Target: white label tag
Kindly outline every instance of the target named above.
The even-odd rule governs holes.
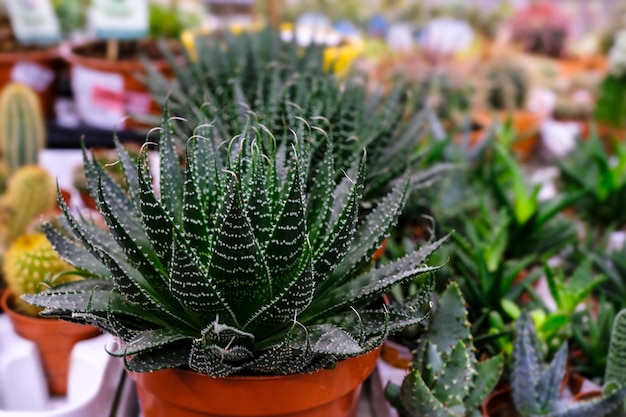
[[[96,71],[75,65],[72,69],[72,83],[77,111],[84,122],[92,126],[109,130],[125,128],[124,93],[124,81],[122,76],[118,74]]]
[[[5,0],[5,4],[9,13],[14,34],[20,43],[27,44],[47,45],[60,42],[61,38],[61,32],[59,22],[51,4],[50,0]]]
[[[135,39],[147,36],[149,28],[149,22],[148,5],[147,0],[92,0],[92,5],[89,11],[89,20],[91,29],[96,37],[108,39]]]
[[[35,91],[42,92],[46,90],[54,79],[54,72],[47,68],[32,62],[19,62],[13,66],[10,76],[13,81],[21,83],[33,88]]]

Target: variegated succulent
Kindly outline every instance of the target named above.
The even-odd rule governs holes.
[[[110,354],[123,357],[128,370],[148,371],[169,367],[185,367],[217,377],[235,374],[290,374],[315,370],[375,349],[389,333],[421,322],[428,310],[431,285],[430,272],[438,268],[424,265],[426,259],[443,241],[436,241],[387,265],[373,268],[370,259],[402,209],[410,178],[406,175],[363,220],[359,213],[365,175],[365,153],[337,185],[331,144],[327,142],[321,162],[311,166],[311,124],[302,121],[292,126],[293,140],[278,145],[268,128],[251,122],[227,144],[227,152],[218,152],[211,137],[216,132],[210,124],[199,124],[186,142],[185,163],[180,165],[171,120],[166,110],[160,137],[160,193],[154,187],[145,151],[140,154],[136,167],[118,143],[118,150],[129,190],[127,194],[85,153],[85,169],[90,189],[108,226],[108,232],[71,215],[61,200],[67,231],[48,226],[46,232],[57,252],[78,270],[98,278],[57,287],[45,293],[24,297],[27,301],[45,308],[44,315],[93,324],[123,340]],[[403,304],[377,304],[380,295],[395,285],[419,277],[421,290]],[[70,230],[78,241],[67,236]]]

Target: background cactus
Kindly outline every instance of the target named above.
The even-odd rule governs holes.
[[[559,398],[559,390],[566,371],[566,365],[568,354],[567,343],[564,343],[549,365],[543,364],[543,356],[532,319],[528,314],[523,314],[518,321],[516,331],[516,339],[514,347],[514,367],[511,380],[513,401],[517,410],[522,417],[546,416],[555,417],[583,417],[624,416],[624,400],[626,396],[626,376],[625,372],[626,360],[622,357],[626,340],[626,317],[623,310],[616,319],[607,361],[603,396],[586,401],[573,402]]]
[[[21,295],[38,293],[46,288],[45,284],[57,274],[71,269],[70,265],[61,260],[52,247],[44,233],[34,233],[21,236],[14,241],[4,255],[3,271],[5,279],[14,298],[16,310],[27,315],[36,316],[41,309],[26,303],[20,299]],[[54,280],[55,285],[79,279],[74,275],[65,275]]]
[[[452,282],[442,295],[416,351],[412,370],[404,379],[401,386],[389,383],[386,388],[386,395],[391,404],[404,416],[410,417],[447,416],[480,416],[477,408],[481,402],[495,387],[503,368],[503,360],[500,354],[484,361],[478,363],[473,352],[474,348],[464,300],[456,283]]]
[[[30,165],[20,168],[11,179],[7,191],[0,198],[0,248],[6,249],[12,241],[21,235],[26,233],[29,226],[36,218],[56,207],[56,186],[50,174],[42,167],[35,165]]]
[[[485,92],[488,107],[493,110],[504,110],[511,111],[524,108],[528,94],[528,76],[523,67],[504,62],[497,62],[487,68],[485,79],[487,84]]]
[[[32,89],[25,85],[18,83],[12,83],[5,86],[0,94],[0,151],[4,160],[8,167],[9,173],[13,173],[18,167],[29,164],[37,164],[40,150],[44,148],[46,140],[44,118],[38,96]]]

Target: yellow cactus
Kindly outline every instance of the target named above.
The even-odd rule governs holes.
[[[19,168],[9,181],[8,189],[0,199],[0,247],[5,249],[19,236],[26,233],[31,223],[43,214],[53,210],[56,206],[56,185],[50,174],[42,167],[35,165],[29,165]]]
[[[16,302],[15,308],[22,313],[27,315],[36,316],[41,309],[28,304],[20,300],[21,295],[38,293],[45,289],[48,285],[52,286],[81,279],[80,277],[73,275],[64,275],[52,280],[57,274],[73,269],[70,265],[63,261],[53,249],[45,234],[41,233],[22,235],[14,241],[4,255],[3,272],[9,289],[13,295]]]
[[[14,172],[21,166],[37,163],[40,151],[46,146],[46,133],[44,116],[41,107],[40,100],[35,91],[23,84],[14,82],[6,85],[0,92],[0,152],[8,167],[10,173]]]

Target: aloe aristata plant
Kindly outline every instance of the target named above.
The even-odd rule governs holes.
[[[337,185],[330,144],[315,170],[310,169],[309,125],[303,122],[293,126],[293,140],[278,147],[267,129],[251,122],[228,145],[227,152],[215,148],[210,124],[199,125],[186,143],[185,163],[181,166],[175,147],[172,124],[166,111],[160,137],[160,194],[155,189],[144,151],[139,157],[137,167],[118,144],[118,149],[129,189],[127,195],[85,154],[85,170],[90,188],[109,229],[105,231],[72,216],[63,204],[66,226],[81,244],[49,225],[45,232],[61,256],[83,273],[101,278],[63,286],[25,299],[45,308],[44,315],[90,323],[119,337],[123,342],[109,353],[123,357],[127,368],[134,371],[150,371],[168,367],[184,367],[216,377],[238,374],[290,374],[312,371],[375,349],[389,333],[421,322],[429,308],[430,278],[428,272],[438,268],[424,265],[425,260],[443,241],[437,241],[382,267],[372,269],[370,259],[402,209],[409,181],[405,176],[363,221],[358,216],[365,172],[365,154]],[[384,292],[398,284],[421,276],[421,291],[403,304],[381,305],[372,304]]]

